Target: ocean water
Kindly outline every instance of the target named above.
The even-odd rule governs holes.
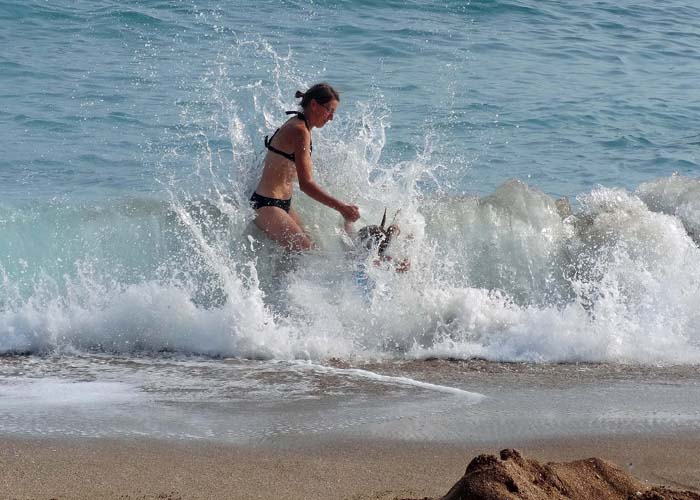
[[[700,172],[699,8],[693,1],[582,2],[495,0],[433,2],[349,0],[231,2],[146,0],[73,2],[28,0],[0,2],[0,140],[0,353],[4,355],[5,431],[17,405],[38,403],[38,422],[59,393],[91,406],[92,396],[110,394],[106,402],[132,401],[172,375],[171,397],[184,392],[193,373],[213,382],[210,365],[222,364],[240,384],[209,394],[214,400],[252,392],[258,402],[280,394],[307,399],[318,393],[317,384],[304,385],[299,373],[338,362],[355,366],[446,359],[506,362],[659,366],[686,365],[689,374],[700,361]],[[284,110],[295,109],[294,91],[325,80],[341,90],[339,113],[324,129],[314,131],[314,176],[327,192],[361,206],[362,224],[377,223],[386,207],[403,229],[392,253],[411,259],[411,271],[401,274],[370,266],[371,292],[358,287],[343,242],[338,214],[296,192],[293,202],[320,249],[307,255],[285,256],[250,225],[254,215],[246,202],[260,174],[264,138],[285,120]],[[275,372],[277,384],[253,385],[260,372]],[[406,380],[380,380],[392,388]]]

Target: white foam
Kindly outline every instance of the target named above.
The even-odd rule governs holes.
[[[689,233],[697,243],[700,243],[700,179],[694,179],[675,174],[668,178],[657,179],[639,186],[636,193],[647,205],[652,210],[676,216],[680,219]]]
[[[431,391],[456,395],[467,399],[475,403],[486,397],[482,394],[468,391],[459,388],[429,383],[406,377],[385,375],[362,369],[354,369],[339,368],[314,364],[306,363],[299,366],[319,372],[328,373],[372,380],[385,383],[415,387]]]
[[[3,411],[16,411],[57,407],[70,407],[76,409],[87,407],[106,406],[117,403],[135,402],[141,397],[136,388],[124,383],[99,381],[89,382],[82,381],[72,382],[48,377],[40,379],[14,378],[0,386],[0,395],[1,407]]]
[[[441,220],[427,204],[422,213],[412,206],[402,211],[400,223],[415,236],[394,250],[410,255],[413,265],[409,273],[399,274],[386,267],[368,267],[376,289],[367,297],[352,279],[352,268],[337,239],[326,242],[324,252],[305,255],[285,268],[269,264],[275,253],[259,253],[258,260],[241,263],[196,231],[193,239],[203,258],[221,279],[224,303],[207,304],[197,300],[198,276],[182,273],[183,279],[149,280],[127,285],[116,283],[110,273],[104,276],[93,266],[82,268],[68,282],[68,294],[58,294],[59,285],[46,278],[36,282],[33,295],[23,300],[19,289],[5,273],[6,306],[0,313],[0,352],[43,352],[63,347],[124,353],[162,350],[209,355],[280,359],[374,358],[479,357],[496,360],[554,361],[699,362],[700,318],[696,305],[700,300],[700,252],[678,217],[649,210],[640,198],[623,190],[600,188],[578,198],[582,210],[563,221],[553,211],[553,201],[521,183],[511,183],[492,198],[455,200],[450,207],[434,209],[452,215]],[[265,281],[275,294],[263,291]]]

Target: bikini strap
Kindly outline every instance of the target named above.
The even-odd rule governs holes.
[[[265,136],[264,141],[265,147],[269,150],[282,156],[288,159],[293,162],[295,161],[295,154],[282,151],[272,146],[272,141],[277,133],[280,129],[279,128],[273,133],[272,137]],[[308,130],[310,130],[307,119],[302,112],[296,111],[287,111],[286,114],[288,115],[295,114],[298,118],[303,120]],[[313,150],[313,146],[310,140],[310,152],[314,151]]]
[[[304,121],[306,128],[310,131],[311,129],[307,120],[303,112],[293,110],[291,111],[286,111],[285,114],[290,115],[295,115],[300,119]],[[313,144],[311,140],[310,141],[310,152],[314,151],[313,150]]]
[[[294,111],[286,111],[285,114],[290,115],[297,115],[297,118],[302,119],[304,122],[307,128],[307,129],[311,130],[310,129],[307,119],[303,113],[304,112]]]
[[[282,156],[288,159],[293,162],[295,161],[295,157],[294,153],[289,153],[285,152],[273,147],[271,143],[275,136],[279,131],[279,127],[273,134],[271,138],[268,139],[268,136],[265,136],[264,141],[265,147],[269,150]]]
[[[272,140],[276,134],[279,130],[278,128],[273,134],[272,137],[268,138],[267,134],[264,138],[264,143],[266,148],[269,148]]]

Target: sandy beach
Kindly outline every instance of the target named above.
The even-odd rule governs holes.
[[[700,440],[697,435],[589,437],[564,439],[497,442],[477,445],[397,442],[377,440],[330,440],[305,437],[303,441],[284,440],[276,445],[249,447],[206,443],[144,440],[76,439],[33,439],[3,438],[0,445],[0,481],[3,499],[123,499],[249,499],[274,498],[283,500],[348,499],[356,500],[437,497],[444,495],[462,475],[468,462],[478,453],[496,453],[503,447],[517,447],[529,456],[542,461],[565,461],[594,456],[612,461],[638,479],[656,485],[700,491],[700,456],[697,452]]]
[[[260,499],[310,499],[367,500],[440,498],[461,478],[473,457],[512,447],[541,462],[564,462],[593,457],[608,460],[641,482],[683,490],[700,491],[700,435],[697,431],[697,406],[700,387],[693,367],[656,367],[592,365],[530,365],[432,361],[351,368],[180,360],[161,365],[130,359],[120,363],[112,359],[110,371],[101,368],[101,357],[52,360],[21,358],[5,360],[6,371],[46,368],[45,378],[32,379],[10,376],[4,381],[0,411],[0,498],[5,499]],[[235,385],[244,376],[259,390],[249,397]],[[290,390],[293,380],[304,380],[303,390]],[[261,387],[276,397],[261,397]],[[198,378],[188,376],[196,369]]]

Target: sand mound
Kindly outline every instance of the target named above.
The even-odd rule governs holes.
[[[700,495],[690,492],[679,492],[660,487],[650,488],[628,475],[615,465],[597,458],[586,459],[565,463],[554,463],[542,464],[535,460],[525,459],[517,450],[508,449],[500,451],[500,458],[493,455],[481,455],[474,458],[468,466],[464,475],[441,500],[700,500]]]

